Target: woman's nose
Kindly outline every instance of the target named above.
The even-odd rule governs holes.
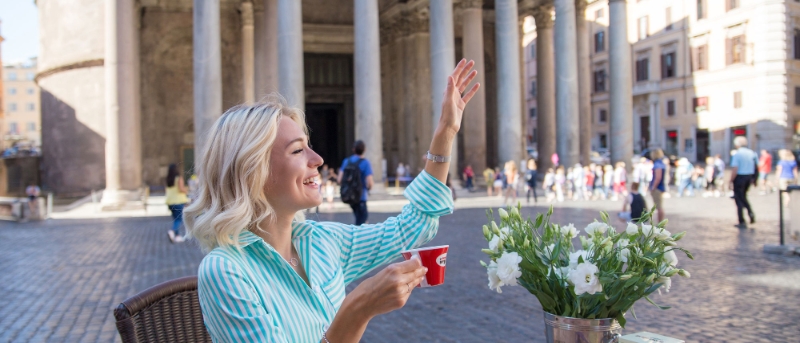
[[[310,150],[312,151],[312,155],[310,159],[309,158],[309,163],[310,167],[314,168],[318,168],[323,165],[324,161],[322,157],[315,152],[316,151]]]

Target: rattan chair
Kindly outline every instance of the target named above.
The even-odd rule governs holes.
[[[170,342],[212,342],[205,328],[197,293],[197,276],[191,276],[168,281],[150,288],[122,302],[114,311],[117,328],[123,343]]]

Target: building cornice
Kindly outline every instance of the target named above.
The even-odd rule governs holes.
[[[104,65],[104,58],[94,59],[81,61],[59,66],[54,67],[40,72],[35,76],[34,81],[38,84],[39,80],[46,77],[59,73],[70,70],[86,68],[102,66]]]

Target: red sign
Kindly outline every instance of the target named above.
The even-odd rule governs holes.
[[[678,136],[678,135],[677,131],[667,131],[667,134],[668,138],[677,138]]]
[[[733,132],[734,136],[745,136],[746,134],[746,129],[734,129]]]

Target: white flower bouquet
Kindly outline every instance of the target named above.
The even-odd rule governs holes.
[[[520,285],[538,298],[544,311],[558,316],[588,319],[614,318],[624,327],[626,321],[623,315],[630,310],[635,319],[633,304],[643,298],[663,310],[670,307],[658,305],[648,297],[654,292],[663,289],[669,293],[672,276],[690,277],[689,271],[677,268],[678,262],[675,251],[681,251],[693,259],[690,252],[677,246],[677,242],[684,236],[685,232],[673,234],[666,230],[667,219],[655,225],[651,221],[652,211],[644,214],[639,224],[628,223],[624,231],[618,232],[608,221],[608,213],[601,212],[601,222],[595,221],[584,229],[586,235],[579,235],[580,231],[572,224],[564,226],[551,223],[552,208],[545,214],[539,214],[534,221],[520,217],[520,208],[499,209],[500,223],[495,223],[493,211],[486,211],[491,223],[482,227],[490,248],[482,250],[491,258],[489,263],[481,262],[487,269],[490,289],[501,293],[501,287]],[[577,249],[572,245],[575,237],[580,239],[581,249]]]

